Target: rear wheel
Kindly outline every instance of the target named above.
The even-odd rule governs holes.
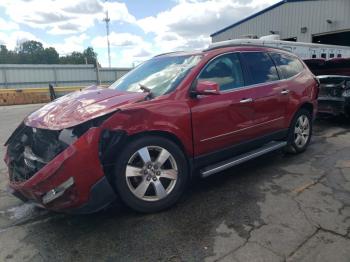
[[[289,153],[300,153],[305,151],[309,144],[311,140],[312,132],[312,117],[309,111],[304,109],[302,109],[298,111],[293,120],[289,130],[288,143],[286,150]]]
[[[144,212],[156,212],[167,208],[174,204],[179,199],[186,187],[189,176],[188,168],[186,159],[182,151],[176,144],[169,140],[162,137],[150,136],[140,138],[128,144],[121,154],[117,162],[115,170],[115,183],[117,190],[125,204],[137,211]]]

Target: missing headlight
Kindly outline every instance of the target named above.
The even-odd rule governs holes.
[[[64,129],[60,132],[59,137],[58,137],[60,141],[68,145],[69,145],[75,142],[78,138],[73,132],[73,128],[69,128],[71,129]]]

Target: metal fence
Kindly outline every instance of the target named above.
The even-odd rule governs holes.
[[[57,87],[72,86],[86,86],[96,84],[108,85],[112,83],[128,72],[131,68],[96,68],[92,65],[34,65],[30,64],[26,65],[8,64],[0,65],[0,89],[9,88],[21,88],[48,87],[49,82],[50,83]]]

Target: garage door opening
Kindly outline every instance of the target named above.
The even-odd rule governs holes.
[[[281,39],[284,41],[297,42],[297,37],[292,37],[290,38]]]
[[[346,46],[350,46],[350,31],[346,32],[328,34],[313,36],[313,43],[326,44],[337,45]]]

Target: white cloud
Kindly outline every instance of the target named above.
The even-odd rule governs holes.
[[[151,16],[138,20],[130,13],[125,3],[99,0],[1,0],[0,5],[5,11],[10,20],[0,19],[0,43],[6,44],[11,50],[20,42],[26,40],[36,40],[42,42],[45,47],[52,46],[62,55],[81,50],[90,45],[99,51],[99,60],[105,67],[108,63],[106,41],[104,31],[98,36],[89,37],[85,31],[93,27],[98,23],[102,24],[107,8],[111,21],[138,25],[147,35],[148,42],[138,34],[111,32],[110,37],[112,56],[112,64],[120,66],[126,66],[143,61],[156,54],[170,51],[205,48],[210,42],[210,34],[266,7],[279,1],[278,0],[171,0],[177,2],[174,7]],[[72,35],[59,41],[47,43],[38,39],[35,35],[19,30],[22,25],[45,30],[50,35]],[[140,9],[147,2],[140,2]],[[44,39],[49,41],[50,37]]]
[[[168,46],[168,49],[184,49],[202,48],[206,46],[210,41],[209,35],[214,32],[266,7],[269,5],[277,2],[277,0],[269,0],[265,1],[257,0],[177,0],[178,4],[169,10],[161,12],[157,15],[138,20],[137,23],[146,33],[152,33],[156,34],[157,44],[163,49]]]
[[[120,66],[127,67],[134,66],[149,59],[153,56],[153,53],[148,50],[149,49],[139,48],[131,48],[133,49],[128,49],[122,50],[121,55],[119,59],[118,64]]]
[[[140,36],[128,33],[121,33],[111,32],[109,38],[111,47],[131,47],[139,45],[142,45],[144,41],[143,40]],[[108,45],[107,44],[106,36],[96,36],[91,42],[92,46],[98,48],[104,48]]]
[[[18,30],[19,28],[18,24],[15,23],[11,21],[5,21],[4,19],[0,18],[0,31],[5,31]]]
[[[136,22],[136,20],[134,16],[130,14],[126,5],[127,4],[115,2],[106,2],[104,3],[103,4],[104,8],[103,17],[106,10],[108,10],[109,16],[112,22],[113,21],[119,21],[123,22],[132,23]],[[143,4],[146,4],[144,1]]]
[[[130,67],[131,65],[148,59],[154,55],[153,44],[144,40],[143,38],[137,35],[128,33],[123,33],[111,32],[109,39],[110,39],[112,64],[118,64],[118,66]],[[91,44],[94,49],[104,50],[103,54],[98,57],[100,63],[104,66],[108,66],[107,47],[106,35],[102,36],[98,36],[92,39]]]
[[[43,42],[34,35],[28,32],[20,31],[16,31],[12,32],[0,32],[0,44],[2,44],[6,45],[7,48],[12,50],[20,43],[25,41],[32,40],[39,41],[44,44]]]
[[[152,42],[147,42],[138,36],[126,33],[123,34],[111,33],[110,40],[112,48],[112,54],[116,51],[119,55],[118,64],[127,66],[137,62],[146,60],[156,54],[178,50],[183,50],[204,49],[211,41],[210,34],[247,16],[260,10],[265,7],[278,1],[279,0],[269,0],[265,1],[257,0],[178,0],[176,5],[170,9],[159,13],[154,16],[150,16],[134,22],[141,27],[145,33],[155,34]],[[100,48],[106,48],[106,40],[105,36],[98,36],[92,40],[92,46]],[[106,60],[102,59],[102,64],[106,65],[107,57]]]
[[[84,44],[84,42],[90,37],[85,34],[80,34],[82,35],[74,36],[73,36],[65,38],[63,42],[53,43],[49,46],[53,46],[57,51],[60,55],[66,55],[71,53],[74,51],[81,52],[85,49]]]
[[[108,3],[102,0],[79,0],[75,1],[69,0],[33,0],[29,1],[23,0],[0,0],[0,7],[4,7],[6,13],[15,23],[24,24],[33,28],[38,28],[47,30],[51,34],[66,34],[81,33],[94,26],[97,21],[101,21],[105,15],[105,10],[109,10],[111,20],[131,23],[135,21],[135,19],[128,11],[126,4],[117,2]]]
[[[74,51],[82,52],[85,48],[83,43],[90,38],[85,34],[78,35],[65,38],[62,42],[57,42],[48,44],[43,40],[28,32],[22,31],[15,31],[11,33],[7,32],[0,32],[0,44],[4,44],[9,50],[13,50],[21,43],[25,41],[32,40],[37,41],[42,43],[45,48],[50,47],[54,47],[60,55],[64,55],[72,53]]]

